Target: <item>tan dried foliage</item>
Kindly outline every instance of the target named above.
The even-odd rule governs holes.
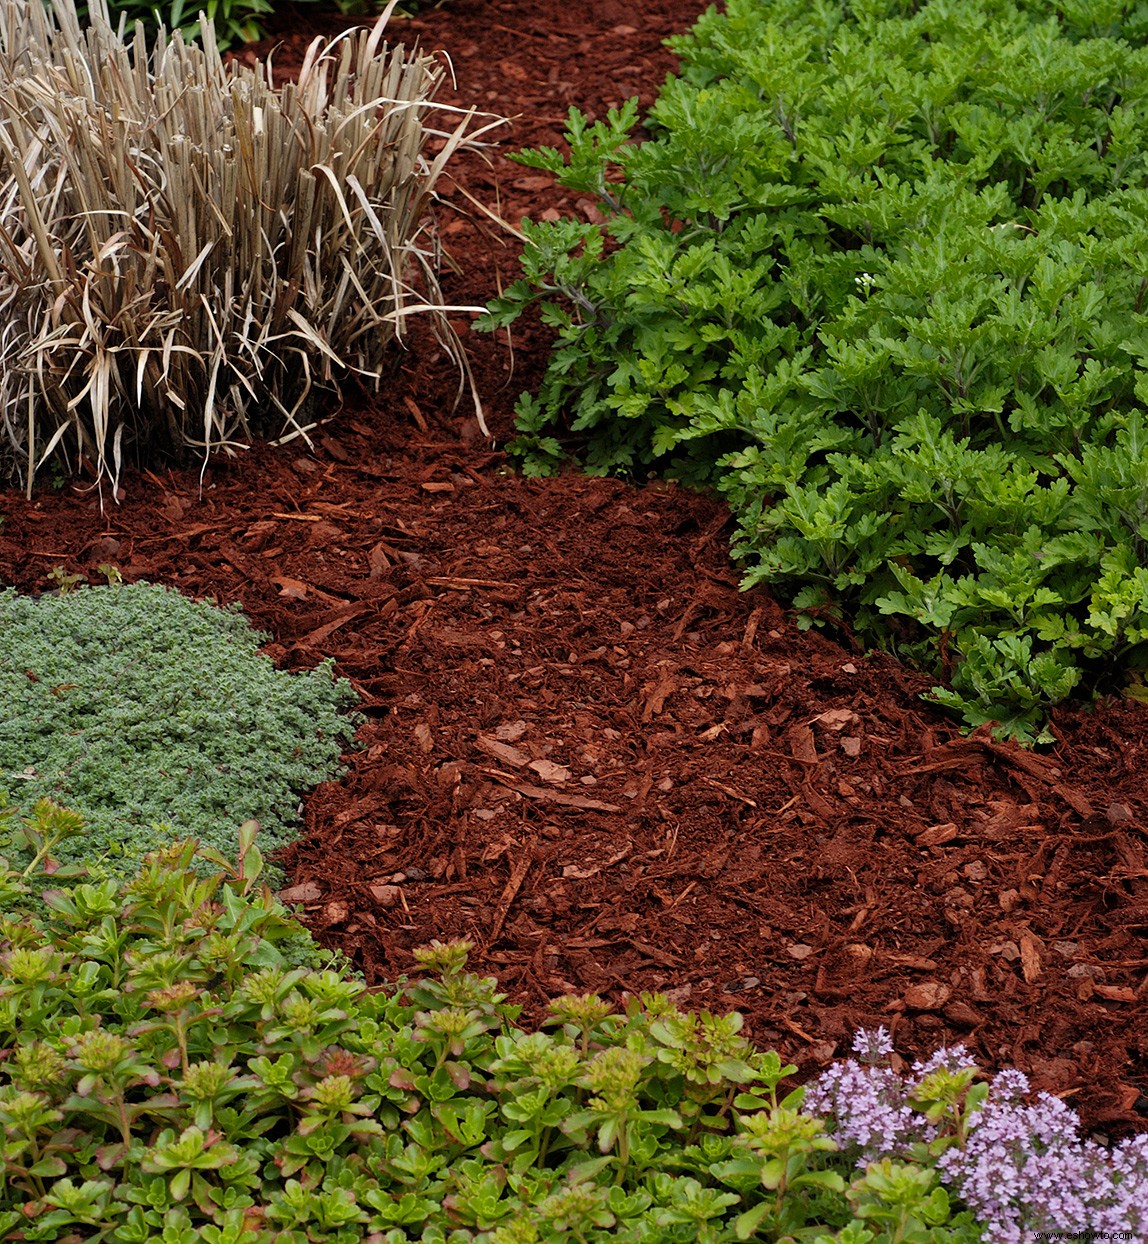
[[[375,26],[312,45],[297,82],[274,88],[269,66],[224,65],[208,28],[202,46],[160,33],[149,49],[139,31],[127,39],[113,28],[103,0],[92,0],[89,28],[81,29],[71,0],[0,0],[0,434],[8,474],[27,484],[53,456],[115,485],[124,461],[188,448],[235,451],[257,436],[283,441],[308,434],[318,393],[334,393],[351,377],[375,387],[411,312],[431,312],[440,341],[465,365],[442,300],[435,274],[439,258],[430,210],[434,184],[453,152],[479,135],[474,114],[431,103],[443,71],[432,57],[383,42],[387,11]],[[450,117],[446,129],[433,128],[435,114]]]

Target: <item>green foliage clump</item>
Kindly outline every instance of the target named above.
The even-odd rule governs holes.
[[[740,1037],[741,1016],[685,1015],[657,995],[643,996],[620,1013],[594,996],[563,998],[552,1004],[548,1031],[524,1032],[492,980],[465,971],[468,943],[434,944],[415,954],[428,975],[395,995],[368,992],[360,980],[290,962],[280,948],[299,928],[258,880],[259,859],[248,837],[238,869],[201,878],[192,870],[193,845],[175,845],[147,859],[133,881],[75,882],[44,892],[45,915],[31,901],[45,878],[13,831],[0,854],[0,1133],[0,1236],[13,1241],[107,1240],[123,1244],[360,1244],[606,1244],[716,1244],[745,1239],[831,1244],[972,1244],[983,1235],[940,1186],[934,1158],[856,1170],[819,1120],[801,1112],[802,1089],[779,1098],[777,1086],[794,1069]],[[42,807],[34,837],[61,811]]]
[[[132,871],[155,846],[191,835],[220,851],[232,843],[239,823],[258,819],[270,847],[283,846],[293,835],[300,793],[337,773],[343,744],[353,734],[354,721],[341,711],[357,698],[346,682],[334,680],[329,661],[306,674],[280,673],[258,648],[261,638],[235,608],[219,609],[156,585],[139,584],[89,588],[36,598],[0,591],[0,783],[26,808],[43,796],[76,809],[87,821],[85,832],[62,848],[65,862],[102,860],[113,871]]]
[[[786,587],[807,621],[849,618],[854,629],[949,679],[934,695],[974,725],[995,721],[1004,734],[1047,740],[1046,711],[1081,686],[1148,663],[1148,376],[1148,46],[1148,9],[1130,0],[863,0],[733,0],[672,43],[684,58],[680,76],[667,82],[647,121],[652,140],[633,143],[634,102],[593,125],[571,112],[569,158],[547,148],[518,158],[599,199],[606,223],[525,224],[524,278],[490,306],[488,328],[508,323],[536,299],[559,339],[540,393],[521,401],[517,448],[528,470],[550,470],[574,444],[593,472],[659,469],[722,489],[740,523],[734,550],[748,564],[747,582]]]
[[[266,33],[260,21],[275,11],[273,0],[169,0],[165,3],[151,3],[147,0],[108,0],[107,9],[114,23],[125,22],[128,33],[139,23],[150,36],[161,28],[169,32],[179,31],[186,39],[199,39],[201,35],[200,12],[205,13],[211,24],[211,33],[220,51],[262,39]],[[349,17],[376,14],[385,7],[386,0],[334,0],[332,7]],[[77,4],[81,21],[86,21],[88,12],[87,4]],[[316,4],[320,0],[307,0]]]
[[[267,0],[203,0],[199,3],[188,3],[184,0],[170,0],[165,4],[150,3],[146,0],[107,0],[107,10],[114,23],[124,22],[129,34],[138,23],[152,37],[161,27],[169,32],[179,31],[186,39],[200,39],[201,33],[199,13],[204,11],[211,20],[214,41],[219,50],[260,39],[265,32],[259,20],[274,11],[274,4]],[[76,6],[81,22],[87,22],[88,6],[81,3]]]

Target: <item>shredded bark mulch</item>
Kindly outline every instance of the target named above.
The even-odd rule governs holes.
[[[377,985],[412,969],[411,949],[434,938],[470,937],[474,962],[536,1017],[555,993],[666,991],[684,1007],[744,1011],[752,1035],[812,1072],[848,1052],[854,1029],[886,1024],[906,1059],[959,1040],[988,1067],[1018,1066],[1106,1134],[1143,1129],[1148,1112],[1148,869],[1146,865],[1145,708],[1127,699],[1056,714],[1057,745],[1036,753],[961,732],[922,696],[931,680],[818,632],[806,632],[765,592],[739,593],[722,505],[661,482],[639,487],[572,474],[548,482],[520,479],[455,399],[457,377],[430,337],[418,334],[386,394],[347,405],[307,446],[254,450],[208,467],[129,474],[118,505],[78,488],[0,493],[0,580],[28,591],[52,590],[55,567],[100,580],[97,565],[243,606],[282,666],[303,669],[330,655],[362,694],[365,719],[345,777],[307,799],[302,837],[286,856],[290,890],[321,942],[342,947]],[[459,82],[443,98],[512,116],[498,145],[457,163],[457,184],[511,221],[548,210],[594,210],[503,156],[520,145],[557,144],[568,104],[599,114],[634,93],[647,105],[674,61],[660,41],[695,18],[696,0],[573,3],[453,1],[403,24],[424,45],[448,52]],[[475,305],[516,274],[515,242],[450,186],[441,213],[444,241],[459,271],[446,280],[449,301]],[[492,428],[507,432],[516,393],[538,380],[547,337],[536,324],[516,332],[514,346],[474,334],[459,316]],[[337,32],[347,21],[300,8],[280,12],[276,64],[289,74],[312,34]]]

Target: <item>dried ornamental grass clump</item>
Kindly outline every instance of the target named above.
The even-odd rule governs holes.
[[[115,484],[125,460],[164,452],[239,448],[257,434],[286,441],[313,427],[315,397],[338,392],[350,378],[377,386],[408,313],[430,311],[441,339],[459,357],[437,286],[435,240],[428,212],[435,181],[455,150],[471,140],[472,114],[430,103],[443,73],[432,57],[382,42],[389,8],[375,26],[311,45],[297,82],[274,88],[269,66],[224,65],[206,28],[202,48],[162,31],[148,45],[140,27],[130,39],[113,27],[103,0],[90,5],[89,28],[81,30],[72,0],[0,0],[0,452],[6,473],[30,486],[37,471],[53,456]],[[429,125],[430,110],[457,114],[445,134]]]

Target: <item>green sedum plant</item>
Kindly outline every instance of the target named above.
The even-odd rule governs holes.
[[[461,113],[430,102],[444,72],[432,57],[383,42],[385,21],[312,45],[296,81],[275,89],[269,65],[223,64],[208,20],[202,48],[173,33],[120,35],[101,0],[91,0],[88,28],[82,30],[71,0],[4,0],[0,5],[0,385],[1,469],[31,485],[47,461],[115,483],[125,461],[188,451],[236,451],[257,435],[280,441],[306,435],[326,401],[350,384],[378,386],[401,340],[406,315],[429,312],[447,349],[454,341],[438,288],[430,204],[437,176],[467,136],[472,112],[439,132],[430,112]]]
[[[210,875],[195,874],[193,844],[175,844],[149,857],[132,880],[62,880],[33,859],[23,821],[0,821],[0,1233],[5,1240],[261,1244],[542,1244],[757,1240],[841,1244],[971,1244],[982,1236],[968,1215],[937,1195],[933,1160],[855,1173],[820,1119],[800,1112],[803,1089],[779,1097],[778,1086],[793,1070],[739,1036],[740,1016],[683,1015],[658,994],[635,999],[621,1012],[593,996],[558,999],[543,1031],[524,1032],[492,980],[466,972],[467,943],[434,944],[415,954],[427,975],[394,993],[370,993],[360,981],[283,952],[300,929],[259,880],[261,862],[248,827],[234,867],[215,854]],[[59,808],[41,807],[33,820],[67,817]]]
[[[1047,742],[1047,710],[1073,693],[1148,665],[1148,423],[1148,199],[1144,129],[1148,114],[1148,23],[1143,6],[1122,0],[1054,4],[1041,0],[816,0],[734,0],[671,43],[684,59],[645,121],[652,139],[634,143],[634,101],[593,124],[572,110],[568,157],[546,148],[516,157],[599,201],[606,223],[525,223],[524,278],[491,305],[486,327],[506,325],[535,301],[558,334],[541,391],[520,402],[518,451],[528,471],[551,470],[574,448],[593,472],[662,470],[724,492],[739,523],[733,551],[746,563],[746,587],[765,582],[788,590],[805,623],[840,623],[945,677],[933,695],[974,726],[994,721],[998,733]]]
[[[0,782],[25,809],[44,796],[75,809],[86,821],[84,833],[65,841],[55,856],[64,863],[87,863],[129,874],[154,847],[192,834],[219,852],[231,846],[239,823],[257,819],[269,847],[281,847],[293,836],[300,794],[335,774],[355,721],[341,711],[356,699],[348,684],[334,679],[329,662],[303,675],[280,673],[258,649],[261,638],[236,609],[219,609],[158,586],[139,584],[87,588],[36,598],[0,591]]]
[[[6,1240],[231,1241],[235,1244],[601,1244],[619,1240],[642,1244],[958,1244],[1019,1239],[1035,1230],[1102,1231],[1136,1238],[1148,1222],[1148,1137],[1133,1137],[1108,1150],[1079,1136],[1079,1119],[1057,1098],[1030,1095],[1024,1075],[1004,1070],[988,1084],[963,1048],[943,1049],[901,1074],[884,1065],[893,1049],[887,1032],[858,1033],[852,1058],[838,1061],[807,1087],[778,1092],[794,1069],[740,1036],[740,1015],[682,1014],[662,995],[641,995],[617,1009],[593,994],[555,999],[541,1031],[524,1032],[494,980],[466,971],[469,942],[434,943],[414,952],[424,977],[379,994],[330,966],[260,881],[262,859],[251,823],[241,829],[236,864],[208,851],[209,875],[196,875],[194,843],[174,844],[146,859],[134,879],[94,883],[52,867],[35,843],[77,832],[75,815],[45,800],[28,819],[0,814],[0,1231]]]

